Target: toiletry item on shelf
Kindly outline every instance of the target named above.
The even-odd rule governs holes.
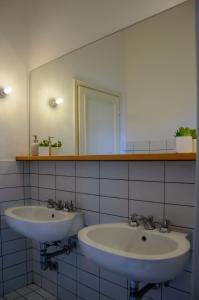
[[[192,142],[192,152],[195,153],[197,152],[197,139],[193,139]]]
[[[49,152],[49,155],[51,155],[52,139],[53,138],[55,137],[49,136],[48,136]]]
[[[32,156],[37,156],[38,154],[39,143],[38,140],[37,135],[33,135],[34,139],[32,144],[31,147],[31,152]]]
[[[38,150],[39,156],[49,156],[49,147],[50,149],[49,144],[49,140],[43,140],[43,141],[39,143],[39,152]]]
[[[196,129],[191,129],[190,132],[191,130],[192,142],[192,150],[195,154],[197,151],[197,134]]]
[[[176,131],[175,135],[176,139],[176,152],[179,153],[188,153],[192,152],[192,138],[191,131],[189,127],[181,127]]]
[[[52,156],[56,156],[60,155],[60,151],[62,146],[62,142],[60,141],[57,142],[52,144],[51,145],[51,154]]]

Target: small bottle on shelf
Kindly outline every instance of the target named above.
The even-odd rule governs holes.
[[[39,141],[38,140],[37,135],[33,135],[34,139],[32,144],[31,147],[31,152],[32,156],[38,156]]]

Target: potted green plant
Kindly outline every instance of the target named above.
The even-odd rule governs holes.
[[[176,139],[176,152],[179,153],[183,153],[192,152],[192,138],[191,131],[189,127],[181,127],[176,131],[175,135]]]
[[[38,152],[40,156],[48,156],[49,154],[49,147],[50,149],[49,145],[49,141],[47,140],[43,140],[43,141],[39,143],[39,148]]]
[[[191,130],[192,142],[192,151],[195,152],[196,152],[197,148],[197,134],[196,129],[191,129],[190,132]]]
[[[54,156],[59,155],[60,155],[60,151],[62,146],[62,142],[60,141],[57,142],[52,144],[51,143],[51,148],[50,155]]]

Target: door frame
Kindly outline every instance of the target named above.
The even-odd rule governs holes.
[[[100,92],[105,93],[112,96],[118,97],[119,103],[119,132],[121,132],[120,124],[121,124],[120,120],[121,112],[120,113],[121,105],[121,93],[114,91],[110,89],[104,88],[94,84],[83,81],[78,79],[74,79],[74,88],[75,102],[74,100],[75,106],[74,108],[75,112],[75,153],[76,155],[80,155],[79,149],[80,141],[79,129],[80,127],[79,108],[78,101],[78,87],[82,87],[92,89],[92,90]],[[119,137],[119,146],[120,144],[120,135]]]

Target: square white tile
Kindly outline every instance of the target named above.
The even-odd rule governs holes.
[[[62,262],[59,267],[59,273],[60,273],[66,277],[68,277],[73,280],[77,279],[76,278],[76,270],[75,266],[69,265],[71,264],[67,264],[64,262]],[[59,279],[58,277],[58,281],[59,283]]]
[[[154,161],[150,162],[146,162],[134,161],[129,163],[129,179],[132,180],[154,181],[164,181],[164,162],[156,162]]]
[[[100,222],[101,224],[106,223],[112,223],[123,222],[127,222],[128,218],[119,216],[112,215],[106,214],[101,213],[100,216]]]
[[[75,176],[75,161],[57,161],[56,164],[56,175],[69,176]]]
[[[99,195],[99,179],[89,178],[85,178],[77,177],[76,180],[76,192],[81,193],[92,194]]]
[[[116,215],[126,217],[128,217],[128,201],[129,200],[120,198],[104,197],[100,197],[100,212],[102,213]]]
[[[119,286],[103,279],[101,279],[100,282],[100,291],[101,293],[114,299],[115,300],[125,300],[127,299],[128,291],[127,289]]]
[[[165,217],[170,220],[173,225],[191,228],[194,228],[195,214],[195,208],[193,207],[176,205],[172,205],[166,204],[165,207]]]
[[[112,282],[116,284],[125,288],[127,288],[128,282],[127,283],[127,278],[126,278],[123,276],[119,274],[103,268],[100,268],[100,276],[101,278]]]
[[[39,187],[48,188],[55,189],[55,176],[49,175],[39,175]]]
[[[50,199],[56,200],[55,199],[55,190],[53,189],[39,188],[38,191],[38,199],[43,202],[47,202],[49,198]],[[46,203],[42,204],[45,205],[45,204]],[[34,196],[33,198],[35,199]]]
[[[61,190],[75,192],[75,177],[63,176],[56,176],[56,189]]]
[[[99,224],[99,213],[90,211],[82,210],[82,211],[84,215],[84,219],[86,227],[87,226],[97,224]]]
[[[162,151],[166,152],[166,140],[153,140],[151,141],[150,142],[150,152],[155,151]]]
[[[128,162],[121,162],[113,161],[115,162],[107,161],[101,161],[100,164],[100,178],[117,179],[121,179],[128,180]]]
[[[99,196],[94,195],[86,194],[77,193],[76,196],[76,207],[81,209],[94,211],[98,212],[99,210]]]
[[[59,287],[58,288],[58,295],[59,299],[64,300],[68,300],[66,299],[73,300],[77,300],[77,299],[76,295],[73,294],[67,290],[63,288]]]
[[[32,173],[38,174],[39,170],[39,162],[37,161],[31,161],[30,164],[30,173],[31,173],[34,174]]]
[[[156,219],[158,220],[163,219],[163,211],[164,205],[159,203],[154,203],[142,201],[129,200],[129,212],[130,216],[133,212],[134,213],[146,216],[152,216]]]
[[[40,161],[39,164],[39,174],[50,175],[54,175],[55,173],[55,162],[53,161]]]
[[[99,178],[99,162],[97,161],[77,161],[76,164],[76,176],[81,177],[88,177]]]
[[[135,181],[129,181],[129,198],[132,199],[137,200],[141,200],[155,202],[159,202],[163,203],[164,201],[164,183],[158,182],[153,182]]]
[[[79,269],[77,271],[77,281],[97,291],[99,291],[99,277],[96,276],[92,274],[87,272],[88,271],[84,271]]]
[[[81,255],[77,255],[77,266],[78,268],[93,274],[97,276],[99,276],[99,266],[92,261],[85,257],[86,256]]]
[[[170,162],[165,162],[165,181],[168,182],[178,182],[191,183],[195,183],[195,174],[196,162],[190,161],[174,161]]]
[[[192,300],[191,297],[191,295],[184,292],[182,292],[173,288],[169,287],[164,287],[163,290],[163,296],[162,300],[178,300],[176,299],[185,300]]]
[[[100,179],[100,195],[102,196],[106,196],[124,198],[128,198],[128,181],[124,180],[114,180],[104,179]]]
[[[190,272],[184,271],[175,279],[176,280],[171,281],[169,285],[172,287],[173,287],[182,291],[189,292],[190,294],[191,290],[191,286],[192,274]]]
[[[62,200],[63,202],[67,201],[71,202],[72,201],[74,205],[75,203],[75,192],[65,191],[56,190],[55,193],[56,191],[56,200]]]
[[[182,205],[195,205],[196,201],[195,196],[195,184],[191,184],[175,183],[166,183],[165,186],[165,203],[177,204]]]
[[[95,291],[94,290],[89,288],[90,287],[86,287],[86,286],[79,283],[78,282],[77,289],[77,295],[84,299],[100,300],[99,299],[99,292]]]
[[[135,152],[140,152],[138,151],[143,152],[143,151],[145,152],[149,152],[150,148],[149,150],[149,141],[134,141],[133,144],[133,148]]]

